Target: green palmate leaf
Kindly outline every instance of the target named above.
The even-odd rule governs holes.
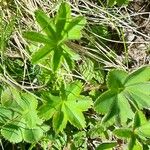
[[[117,142],[113,141],[115,142],[111,141],[113,142],[106,142],[99,145],[96,149],[97,150],[104,150],[107,149],[105,150],[110,149],[114,147],[117,146]]]
[[[55,39],[56,38],[55,34],[56,36],[56,33],[53,26],[53,22],[42,10],[38,10],[35,12],[35,16],[36,20],[41,27],[42,29],[48,36],[51,40]]]
[[[150,67],[146,66],[128,75],[126,74],[128,73],[118,70],[116,70],[110,71],[107,77],[107,84],[109,89],[105,92],[98,98],[97,99],[95,103],[95,108],[98,113],[106,114],[103,120],[103,121],[107,121],[113,117],[114,116],[118,121],[118,119],[122,122],[120,123],[125,123],[129,117],[129,119],[133,119],[133,112],[130,106],[130,102],[136,109],[150,108],[150,102],[149,104],[150,94],[150,85],[149,81],[150,77]]]
[[[29,40],[36,42],[48,44],[51,42],[49,38],[45,35],[35,32],[31,31],[33,32],[25,32],[23,33],[23,37]]]
[[[51,19],[42,11],[38,9],[35,13],[35,16],[36,20],[41,27],[42,29],[46,34],[46,35],[34,32],[26,32],[24,33],[24,37],[30,40],[36,42],[43,43],[46,45],[32,54],[32,60],[31,58],[32,63],[37,63],[46,56],[53,50],[52,65],[51,65],[54,72],[58,71],[57,70],[60,66],[62,55],[71,70],[73,68],[72,57],[74,60],[77,55],[76,55],[72,52],[69,49],[65,44],[66,40],[73,39],[78,39],[81,37],[81,33],[80,33],[84,26],[86,22],[86,20],[82,17],[77,17],[73,19],[72,20],[71,13],[71,8],[69,4],[64,2],[61,4],[55,17]],[[64,50],[65,52],[62,51]]]
[[[17,90],[13,88],[7,88],[2,94],[2,104],[9,109],[12,109],[14,112],[15,113],[17,112],[19,114],[16,114],[18,118],[19,115],[23,120],[24,118],[25,123],[28,128],[33,128],[37,126],[42,124],[42,122],[39,118],[37,114],[37,110],[36,110],[38,103],[36,99],[30,94],[22,92],[20,92]],[[9,92],[9,96],[6,96],[8,92]]]
[[[30,129],[25,129],[23,133],[24,140],[29,143],[33,143],[39,141],[43,135],[43,131],[42,128],[38,127]]]
[[[56,71],[60,65],[61,60],[63,52],[63,49],[60,47],[54,49],[54,53],[52,61],[52,65],[53,71]]]
[[[118,90],[119,88],[121,89],[125,88],[123,87],[124,83],[124,82],[128,74],[126,74],[128,73],[122,70],[112,70],[108,73],[107,78],[107,85],[109,89],[114,90]]]
[[[68,22],[68,24],[64,30],[63,34],[64,38],[71,39],[80,39],[81,37],[81,31],[84,27],[86,23],[86,19],[84,17],[80,16],[78,17],[77,17],[73,19],[72,20],[69,24]]]
[[[122,138],[130,138],[132,134],[133,134],[131,129],[127,128],[118,128],[120,129],[115,129],[113,132],[117,137]]]
[[[67,22],[68,23],[70,21],[71,17],[71,9],[69,4],[64,2],[60,5],[56,18],[56,27],[57,35],[59,35],[60,36],[62,31],[63,31],[64,28]]]
[[[64,91],[66,96],[64,97],[53,96],[49,94],[50,95],[47,95],[49,98],[45,104],[39,109],[39,113],[41,117],[41,118],[46,119],[46,117],[50,118],[53,117],[53,125],[54,129],[58,132],[63,130],[65,128],[66,124],[68,121],[73,125],[78,128],[84,128],[85,126],[85,121],[83,113],[83,111],[85,111],[89,108],[91,107],[92,103],[91,99],[87,98],[89,97],[81,96],[80,93],[82,86],[83,85],[79,82],[75,82],[71,84],[67,86],[67,87]],[[63,98],[67,97],[66,98],[66,99]]]
[[[54,47],[51,45],[45,45],[45,46],[41,48],[37,51],[32,54],[32,62],[35,63],[36,63],[40,60],[46,56],[52,51]]]
[[[145,66],[143,67],[142,67],[139,69],[128,75],[128,76],[125,81],[125,86],[129,86],[133,84],[136,84],[146,82],[150,80],[150,66]]]

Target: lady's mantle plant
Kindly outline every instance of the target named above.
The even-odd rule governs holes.
[[[24,33],[24,37],[32,41],[41,43],[45,44],[41,48],[32,54],[32,61],[33,63],[37,63],[51,52],[53,51],[52,64],[53,71],[57,70],[60,64],[62,57],[66,61],[69,67],[72,68],[72,58],[74,57],[74,53],[70,49],[65,43],[69,40],[73,40],[80,39],[81,37],[81,31],[86,23],[86,21],[84,17],[80,16],[76,17],[72,17],[71,14],[71,9],[69,4],[67,3],[62,3],[58,10],[57,15],[53,18],[49,18],[43,11],[39,10],[38,9],[35,13],[36,22],[37,21],[41,28],[41,29],[45,34],[34,32],[35,31],[30,32],[26,32]]]
[[[107,82],[108,90],[101,95],[100,96],[96,101],[95,104],[95,108],[98,113],[105,114],[104,118],[103,119],[104,122],[107,121],[113,117],[115,117],[118,122],[122,123],[126,123],[128,119],[132,119],[134,115],[134,111],[132,110],[141,110],[144,108],[150,109],[150,68],[149,66],[145,66],[130,74],[124,71],[115,69],[110,71],[108,74],[107,78]]]

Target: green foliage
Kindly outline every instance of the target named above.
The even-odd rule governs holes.
[[[114,117],[121,123],[126,123],[127,119],[132,119],[134,113],[132,109],[133,106],[135,110],[136,109],[150,108],[150,102],[149,104],[150,94],[150,85],[149,81],[150,77],[150,68],[149,66],[145,66],[128,75],[125,71],[119,70],[114,69],[109,72],[107,78],[107,82],[108,90],[98,97],[98,98],[95,103],[95,108],[97,112],[105,115],[103,119],[104,123],[113,117]]]
[[[92,105],[92,100],[88,97],[81,95],[80,94],[82,89],[82,85],[81,82],[77,81],[75,82],[70,84],[64,89],[61,92],[59,96],[55,96],[51,94],[46,94],[46,102],[41,106],[39,110],[39,114],[42,119],[47,120],[51,118],[53,118],[53,127],[57,133],[61,131],[65,128],[68,121],[73,125],[78,128],[85,128],[86,124],[85,119],[83,113],[83,111],[87,111]]]
[[[35,16],[36,20],[42,29],[44,33],[30,32],[24,32],[24,37],[32,41],[41,43],[45,44],[43,47],[36,51],[32,54],[32,62],[35,63],[39,62],[42,59],[49,55],[50,52],[53,51],[52,61],[52,65],[53,71],[55,71],[59,68],[62,58],[65,59],[65,60],[70,68],[71,70],[72,66],[71,64],[73,58],[71,54],[70,56],[72,50],[69,49],[65,43],[66,41],[76,39],[80,39],[81,37],[81,31],[86,23],[86,21],[84,17],[80,16],[76,17],[72,17],[71,14],[71,9],[69,4],[67,3],[62,3],[60,6],[56,16],[53,18],[49,18],[43,11],[39,10],[35,11]]]
[[[128,149],[131,150],[137,150],[135,149],[143,150],[143,143],[146,143],[146,138],[150,138],[150,122],[146,119],[144,114],[140,111],[137,111],[135,114],[132,129],[130,128],[125,128],[127,129],[123,128],[116,129],[112,132],[118,137],[121,138],[125,138],[129,139]]]
[[[82,3],[78,4],[81,10],[87,17],[90,23],[88,24],[84,36],[81,41],[82,31],[86,23],[84,16],[78,16],[75,8],[71,11],[74,1],[58,3],[58,11],[51,14],[51,19],[44,11],[40,10],[35,11],[34,15],[36,21],[40,28],[40,32],[32,31],[23,32],[24,37],[33,42],[26,47],[24,42],[21,37],[17,38],[21,28],[17,29],[20,19],[15,22],[15,19],[11,18],[11,14],[8,10],[11,5],[16,9],[18,14],[22,16],[21,12],[20,3],[16,8],[13,1],[7,5],[7,9],[0,12],[2,14],[6,14],[5,18],[0,18],[0,46],[1,50],[0,59],[0,94],[1,98],[0,107],[0,122],[1,146],[7,149],[31,149],[35,146],[35,149],[41,149],[62,150],[60,149],[81,150],[93,149],[100,150],[124,149],[135,150],[150,150],[150,123],[149,119],[150,99],[150,66],[144,66],[133,72],[129,73],[123,70],[108,68],[113,66],[111,63],[124,67],[124,62],[117,59],[117,54],[107,47],[108,41],[117,41],[116,36],[112,38],[113,34],[108,30],[118,32],[120,37],[120,28],[124,28],[114,21],[115,17],[119,22],[115,13],[117,6],[121,6],[129,3],[129,0],[107,0],[103,6],[102,1],[96,1],[102,6],[100,9],[87,1],[88,9],[81,7]],[[97,11],[102,11],[102,15],[91,22],[90,18],[96,15],[88,12],[93,12],[97,13]],[[26,17],[30,20],[32,15],[26,14],[23,10],[23,21]],[[28,49],[31,54],[31,61],[24,51]],[[17,32],[10,38],[12,34],[14,25]],[[22,21],[24,30],[27,22]],[[13,145],[13,148],[7,148],[7,145]],[[115,6],[114,9],[109,9],[109,7]],[[36,27],[31,26],[31,28],[36,30]],[[108,43],[113,47],[113,42]],[[131,69],[126,66],[127,71]],[[116,23],[119,28],[116,30]],[[101,24],[97,21],[101,19]],[[19,49],[19,54],[15,51]],[[105,8],[106,2],[108,7]],[[78,55],[74,51],[79,53]]]
[[[17,90],[13,88],[9,87],[2,92],[1,97],[1,103],[0,110],[1,114],[0,116],[1,132],[2,136],[8,140],[13,143],[17,143],[23,141],[23,140],[30,143],[35,142],[36,142],[41,139],[42,136],[45,131],[42,128],[42,120],[40,120],[37,114],[37,100],[30,94],[22,92],[20,92]]]

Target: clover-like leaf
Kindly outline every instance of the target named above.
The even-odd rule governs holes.
[[[113,117],[114,117],[122,123],[125,123],[128,119],[132,119],[134,114],[132,108],[133,107],[136,109],[150,108],[150,102],[149,104],[150,96],[150,81],[149,83],[150,77],[150,67],[148,66],[144,66],[139,69],[128,75],[125,71],[119,70],[113,70],[108,73],[107,80],[108,91],[105,92],[101,95],[97,99],[95,103],[95,108],[98,113],[105,114],[103,121],[107,121]]]
[[[82,91],[82,86],[81,82],[77,81],[68,85],[64,90],[66,96],[54,96],[50,94],[47,94],[47,100],[39,110],[39,116],[40,114],[41,118],[46,119],[46,120],[51,118],[52,116],[53,118],[53,125],[54,129],[58,132],[63,130],[65,128],[68,121],[73,125],[78,128],[84,128],[86,123],[85,120],[83,113],[85,111],[92,106],[92,100],[88,97],[86,97],[82,95],[80,95],[81,89]],[[66,98],[66,99],[63,98],[67,97]]]

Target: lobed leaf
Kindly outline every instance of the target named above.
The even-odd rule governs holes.
[[[65,99],[61,96],[54,96],[49,94],[48,96],[50,100],[47,100],[47,102],[43,104],[39,110],[39,114],[41,114],[42,118],[53,118],[53,128],[54,128],[56,132],[60,132],[65,128],[68,121],[73,125],[78,128],[84,128],[86,123],[85,120],[83,113],[83,112],[88,110],[93,104],[92,100],[88,97],[81,95],[80,94],[82,86],[81,82],[77,81],[68,85],[67,86],[63,91],[67,93],[64,94],[66,94]]]

